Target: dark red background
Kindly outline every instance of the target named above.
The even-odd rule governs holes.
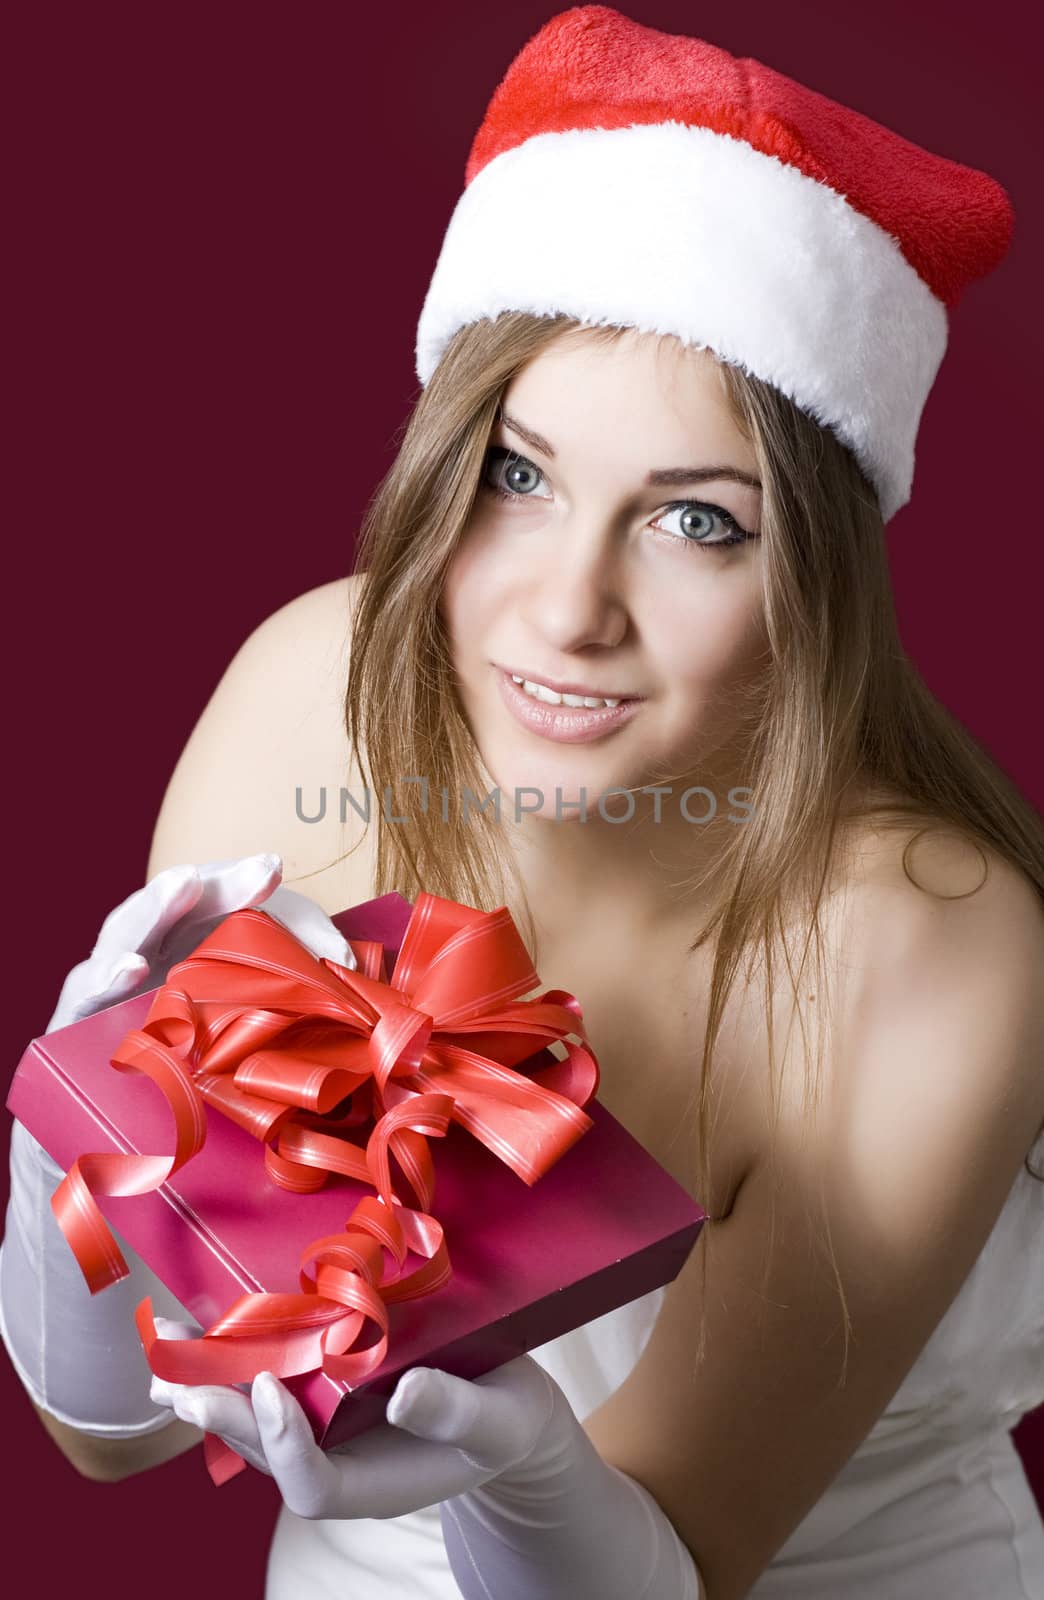
[[[487,99],[514,52],[558,7],[463,0],[447,5],[47,5],[8,9],[4,45],[8,165],[14,167],[6,220],[9,489],[5,636],[9,747],[7,930],[17,938],[4,995],[5,1054],[12,1071],[27,1040],[44,1028],[65,972],[89,951],[104,913],[142,883],[153,823],[175,759],[232,652],[259,621],[289,597],[351,569],[354,534],[417,391],[412,358],[417,317]],[[948,354],[921,423],[914,500],[888,528],[903,638],[932,688],[1040,806],[1044,790],[1038,707],[1040,521],[1033,463],[1039,459],[1040,312],[1039,56],[1023,6],[886,1],[849,11],[828,0],[788,7],[757,0],[732,8],[630,0],[630,16],[758,57],[941,153],[994,173],[1012,193],[1019,219],[1011,256],[955,310]],[[276,1491],[254,1473],[213,1490],[197,1453],[116,1487],[81,1481],[46,1438],[6,1362],[0,1362],[5,1428],[4,1520],[26,1536],[6,1560],[32,1568],[36,1592],[129,1597],[145,1581],[154,1600],[196,1592],[259,1596]],[[1015,1435],[1044,1504],[1044,1409]]]

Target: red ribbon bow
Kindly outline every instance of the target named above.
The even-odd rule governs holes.
[[[197,1341],[160,1340],[148,1297],[137,1306],[136,1319],[152,1372],[174,1383],[242,1383],[266,1369],[285,1377],[321,1368],[331,1376],[358,1386],[387,1356],[388,1303],[429,1294],[449,1281],[451,1269],[442,1227],[431,1213],[435,1174],[427,1137],[444,1136],[452,1119],[468,1130],[529,1184],[536,1182],[593,1124],[581,1107],[598,1090],[599,1068],[584,1034],[581,1008],[573,995],[557,989],[520,1002],[540,981],[507,908],[488,914],[424,892],[417,900],[389,983],[381,943],[350,940],[358,971],[312,956],[281,924],[257,909],[235,911],[167,975],[141,1028],[129,1032],[110,1061],[115,1068],[146,1074],[166,1096],[175,1118],[174,1156],[87,1153],[75,1161],[52,1199],[53,1210],[93,1294],[128,1274],[126,1263],[93,1195],[135,1196],[156,1190],[201,1149],[206,1136],[205,1100],[265,1144],[265,1165],[273,1181],[294,1192],[314,1191],[333,1171],[373,1185],[378,1194],[360,1199],[342,1233],[311,1241],[299,1261],[300,1294],[243,1294]],[[208,1470],[219,1484],[243,1467],[243,1459],[214,1435],[204,1441]],[[525,1076],[511,1069],[553,1041],[563,1042],[566,1056]],[[394,1155],[419,1202],[418,1210],[405,1205],[392,1184],[389,1156]],[[377,1343],[351,1354],[368,1319],[381,1330]],[[364,1148],[344,1137],[345,1130],[371,1125]],[[402,1276],[408,1251],[424,1258],[424,1265]],[[395,1259],[397,1274],[384,1280],[385,1250]]]

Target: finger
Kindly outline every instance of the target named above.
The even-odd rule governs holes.
[[[298,1402],[271,1373],[263,1372],[254,1379],[251,1395],[252,1407],[261,1446],[271,1472],[289,1509],[298,1515],[311,1518],[337,1514],[341,1476],[333,1462],[315,1442],[311,1426]],[[351,1515],[366,1515],[361,1510]]]
[[[126,952],[102,974],[100,963],[92,959],[73,969],[63,985],[56,1008],[47,1026],[47,1032],[69,1025],[124,999],[137,990],[149,974],[149,962],[136,952]]]
[[[494,1474],[478,1468],[455,1446],[416,1437],[383,1422],[326,1453],[315,1444],[308,1421],[298,1403],[284,1386],[264,1373],[255,1379],[252,1396],[261,1441],[272,1473],[289,1508],[299,1516],[386,1519],[411,1513],[474,1489]]]
[[[204,863],[199,869],[203,890],[198,904],[194,909],[193,920],[197,922],[229,915],[232,911],[248,907],[269,896],[278,885],[282,874],[282,859],[276,852],[265,852],[242,858]]]
[[[497,1472],[520,1463],[532,1450],[549,1420],[555,1399],[549,1378],[534,1360],[526,1355],[470,1382],[437,1369],[416,1367],[401,1376],[386,1411],[387,1421],[420,1437],[454,1445],[479,1467]]]
[[[201,1336],[204,1330],[200,1324],[190,1320],[171,1319],[160,1315],[155,1315],[153,1319],[157,1332],[162,1339],[187,1339]]]
[[[118,960],[111,972],[105,993],[111,1003],[130,994],[149,975],[149,963],[146,957],[138,952],[129,951]]]
[[[142,952],[147,955],[159,945],[170,927],[186,915],[199,900],[202,889],[199,873],[192,864],[182,864],[165,869],[108,914],[103,923],[92,955],[106,961],[127,950]]]
[[[128,998],[148,982],[150,975],[150,962],[143,954],[127,951],[113,966],[107,975],[101,992],[89,995],[75,1009],[79,1018],[118,1003]]]
[[[181,1340],[203,1337],[204,1330],[200,1325],[189,1321],[177,1321],[156,1315],[154,1321],[157,1332],[162,1339]],[[151,1382],[151,1396],[157,1403],[171,1404],[173,1396],[192,1386],[163,1379],[153,1374]],[[238,1385],[227,1385],[244,1393],[249,1393],[249,1383]]]
[[[194,1322],[170,1319],[156,1315],[153,1320],[160,1339],[171,1340],[186,1340],[201,1336],[204,1330]],[[184,1390],[187,1386],[167,1381],[153,1374],[150,1386],[150,1398],[156,1403],[173,1407],[175,1397]]]
[[[357,968],[356,959],[349,943],[338,930],[326,912],[314,901],[307,896],[280,885],[260,904],[260,909],[271,915],[284,926],[307,948],[318,958],[327,957],[343,966],[353,969]]]
[[[156,955],[157,966],[165,978],[172,967],[188,956],[231,913],[257,904],[269,896],[278,885],[282,869],[281,859],[271,852],[234,860],[205,863],[198,868],[202,888],[198,899],[189,912],[171,927]]]
[[[253,1466],[268,1476],[271,1472],[261,1441],[250,1399],[236,1389],[222,1386],[185,1386],[174,1398],[172,1407],[178,1417],[218,1436]]]

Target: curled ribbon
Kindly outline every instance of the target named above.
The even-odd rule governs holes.
[[[434,1171],[428,1141],[458,1122],[531,1186],[593,1125],[581,1108],[598,1089],[599,1071],[575,996],[558,989],[521,1001],[540,981],[507,908],[488,914],[424,892],[417,898],[390,981],[379,941],[350,940],[357,970],[311,954],[277,921],[255,908],[232,913],[166,976],[141,1027],[128,1033],[111,1059],[112,1067],[149,1076],[172,1107],[176,1133],[173,1156],[85,1153],[73,1163],[52,1199],[52,1208],[93,1295],[129,1273],[125,1260],[93,1196],[135,1196],[156,1190],[203,1147],[208,1103],[264,1143],[266,1169],[272,1181],[295,1193],[315,1191],[335,1172],[372,1185],[377,1193],[359,1200],[341,1233],[311,1241],[299,1259],[300,1293],[243,1294],[197,1341],[160,1340],[148,1297],[137,1306],[136,1321],[152,1372],[174,1383],[242,1383],[266,1368],[282,1378],[322,1368],[331,1377],[357,1386],[384,1361],[388,1349],[388,1304],[430,1293],[448,1283],[452,1271],[442,1227],[432,1213]],[[221,1439],[207,1434],[204,1454],[212,1479],[220,1484],[246,1465]],[[512,1069],[557,1040],[567,1053],[524,1075]],[[395,1191],[389,1161],[393,1154],[418,1202],[413,1209]],[[354,1350],[367,1321],[380,1331],[375,1344]],[[364,1148],[344,1135],[368,1128]],[[410,1252],[425,1264],[403,1275]],[[395,1261],[396,1274],[385,1279],[386,1252]]]

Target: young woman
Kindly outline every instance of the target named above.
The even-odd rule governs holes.
[[[933,156],[760,66],[589,5],[555,16],[517,56],[491,102],[420,321],[417,368],[424,387],[397,458],[367,517],[355,576],[301,596],[268,620],[236,656],[179,761],[157,825],[147,887],[109,915],[92,958],[68,977],[53,1027],[152,982],[235,905],[264,904],[318,950],[337,952],[325,914],[392,888],[511,908],[545,985],[577,993],[602,1071],[600,1098],[710,1213],[697,1247],[674,1283],[469,1385],[417,1368],[399,1383],[386,1425],[325,1456],[283,1386],[262,1377],[244,1392],[150,1383],[128,1310],[149,1291],[182,1334],[193,1332],[145,1267],[91,1301],[45,1204],[61,1174],[17,1127],[0,1285],[8,1347],[50,1433],[84,1473],[120,1479],[192,1446],[209,1427],[276,1479],[284,1498],[270,1560],[268,1600],[292,1596],[753,1597],[1043,1600],[1044,1531],[1009,1431],[1044,1394],[1044,836],[1038,816],[918,679],[897,638],[881,528],[909,495],[917,421],[945,344],[945,305],[1004,253],[1011,211],[993,180]],[[55,1372],[46,1325],[74,1314],[87,1335],[77,1373]],[[367,827],[339,789],[375,805]]]

